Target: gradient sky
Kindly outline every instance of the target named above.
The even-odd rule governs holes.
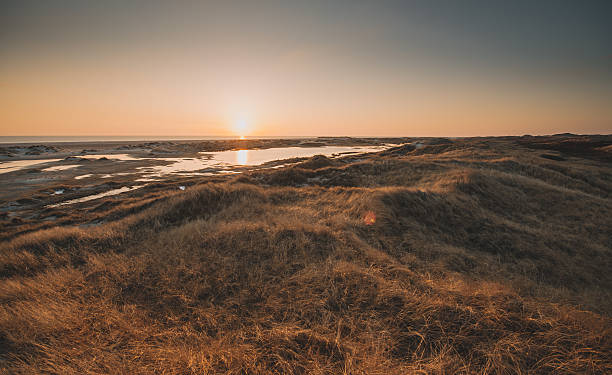
[[[196,136],[259,135],[446,136],[547,134],[563,132],[612,134],[612,1],[360,1],[146,1],[19,1],[0,2],[0,135],[157,135]]]

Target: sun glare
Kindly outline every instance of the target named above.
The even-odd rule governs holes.
[[[246,137],[249,133],[251,129],[250,130],[250,125],[248,121],[246,119],[242,118],[234,122],[233,130],[236,135],[241,139],[246,139]]]

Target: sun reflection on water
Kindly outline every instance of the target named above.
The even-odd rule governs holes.
[[[238,150],[236,154],[236,163],[239,165],[247,165],[248,163],[248,150]]]

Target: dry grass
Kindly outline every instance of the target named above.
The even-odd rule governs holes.
[[[204,183],[135,210],[132,203],[113,221],[93,228],[59,227],[23,234],[0,244],[0,370],[17,374],[136,374],[140,373],[203,374],[291,373],[295,374],[516,373],[611,373],[612,230],[611,165],[573,157],[555,161],[502,140],[438,141],[419,150],[407,148],[376,156],[331,161],[318,157],[291,168],[256,172],[225,183]]]

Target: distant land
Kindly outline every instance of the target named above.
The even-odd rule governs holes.
[[[137,135],[131,136],[106,136],[103,135],[99,136],[0,136],[0,144],[13,143],[58,143],[75,142],[79,143],[100,142],[115,142],[156,141],[178,141],[201,140],[227,140],[238,139],[240,136],[175,136],[171,135],[149,136],[141,136]],[[265,136],[248,136],[247,139],[299,139],[322,138],[403,138],[395,136],[353,136],[349,137],[343,136]],[[558,133],[551,136],[564,136],[589,135],[589,134]],[[469,137],[447,137],[450,138],[471,138]],[[595,136],[601,134],[591,134]],[[548,135],[538,135],[542,137]],[[516,135],[507,135],[511,137]]]

